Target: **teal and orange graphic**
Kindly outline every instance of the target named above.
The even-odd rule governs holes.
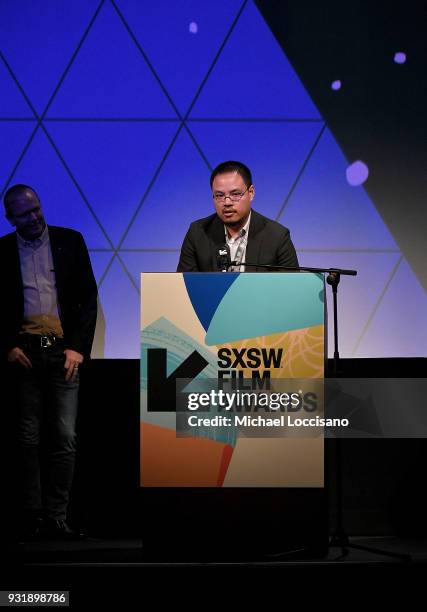
[[[149,394],[148,368],[152,354],[161,355],[165,365],[164,385],[174,384],[175,379],[191,378],[200,383],[217,378],[221,369],[218,353],[223,349],[241,351],[245,349],[280,349],[282,361],[269,369],[270,378],[323,378],[325,345],[323,277],[314,274],[202,273],[142,273],[141,278],[141,430],[140,476],[141,486],[154,487],[307,486],[323,486],[323,440],[311,439],[301,440],[240,438],[234,426],[208,427],[194,427],[189,437],[178,437],[176,433],[176,408],[172,394],[160,394],[162,405],[157,405],[155,410],[148,406]],[[236,365],[235,370],[245,377],[251,377],[251,369]],[[256,369],[261,376],[265,369],[263,365]]]

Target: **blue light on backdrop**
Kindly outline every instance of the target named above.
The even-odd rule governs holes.
[[[239,158],[252,168],[256,190],[254,208],[290,227],[301,264],[357,268],[359,276],[341,281],[341,356],[424,356],[427,342],[427,297],[362,185],[350,186],[345,172],[354,160],[346,160],[305,89],[251,0],[186,1],[160,0],[153,4],[130,0],[46,0],[42,2],[5,0],[0,7],[0,187],[3,193],[9,185],[19,181],[33,185],[41,197],[48,223],[78,228],[87,241],[99,286],[101,314],[94,356],[137,358],[139,354],[139,272],[175,270],[180,246],[189,222],[213,212],[208,180],[211,169],[223,159]],[[4,220],[0,222],[1,235],[11,229]],[[403,296],[414,295],[410,304]]]

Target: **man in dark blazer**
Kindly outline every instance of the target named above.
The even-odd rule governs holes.
[[[264,264],[293,267],[298,266],[298,260],[288,229],[251,209],[255,191],[250,170],[243,163],[235,161],[222,162],[212,171],[210,182],[216,213],[208,217],[195,221],[191,224],[183,242],[177,272],[204,271],[218,271],[218,255],[225,245],[230,252],[230,260],[238,262],[231,270],[240,271],[245,270],[245,262],[253,264]],[[246,266],[248,272],[263,271],[267,268],[260,266]]]
[[[24,185],[15,185],[6,192],[4,199],[6,217],[17,231],[0,238],[0,259],[3,263],[2,281],[0,353],[3,361],[8,363],[16,379],[16,396],[18,408],[18,441],[21,472],[23,519],[22,531],[24,536],[33,537],[41,534],[53,538],[74,538],[79,536],[67,525],[66,518],[75,460],[79,377],[79,365],[89,358],[95,330],[97,309],[97,288],[86,246],[81,234],[70,229],[46,225],[39,198],[33,188]],[[46,474],[41,474],[39,456],[41,431],[46,432]]]

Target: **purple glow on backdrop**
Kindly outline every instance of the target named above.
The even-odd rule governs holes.
[[[209,167],[229,157],[247,160],[254,173],[259,194],[254,208],[274,219],[289,201],[278,221],[290,227],[302,264],[358,268],[357,279],[343,279],[341,355],[362,357],[425,356],[427,321],[426,296],[411,269],[403,260],[392,283],[388,283],[401,253],[365,189],[348,189],[349,185],[362,185],[370,173],[363,162],[346,160],[332,134],[322,128],[324,121],[253,2],[222,0],[214,2],[164,0],[153,4],[132,0],[119,0],[121,12],[136,40],[129,36],[112,3],[102,3],[95,20],[90,22],[99,0],[74,0],[70,2],[45,2],[41,13],[37,3],[0,2],[0,28],[1,50],[34,107],[41,115],[70,57],[75,57],[47,112],[47,119],[62,118],[49,124],[49,139],[41,129],[30,139],[37,122],[4,63],[0,60],[0,139],[9,145],[0,149],[0,182],[4,188],[9,181],[33,184],[41,194],[49,223],[76,228],[84,234],[100,287],[100,304],[103,314],[99,335],[105,334],[105,344],[96,341],[94,357],[139,358],[139,276],[141,271],[175,271],[181,243],[190,222],[213,212],[208,186]],[[218,96],[216,92],[233,90],[235,70],[255,84],[249,97]],[[191,113],[191,135],[184,130],[175,138],[180,121],[174,106],[184,116],[202,83],[200,94]],[[390,50],[389,61],[407,64],[407,52]],[[337,74],[324,84],[335,93],[344,87]],[[410,317],[402,296],[409,288],[414,299]],[[0,213],[0,235],[12,229]],[[135,44],[137,40],[150,60],[151,70]],[[18,35],[25,17],[25,45]],[[154,73],[164,85],[174,104],[170,103]],[[78,44],[85,28],[89,32],[80,48]],[[219,54],[214,70],[208,72],[215,55]],[[169,33],[166,39],[159,35],[159,28]],[[256,47],[247,45],[247,40],[256,40]],[[164,232],[164,219],[168,219],[168,232]],[[220,47],[230,30],[227,45]],[[403,293],[401,277],[407,279]],[[278,122],[258,121],[273,118]]]
[[[396,52],[394,56],[394,62],[398,64],[404,64],[406,61],[406,53],[402,52]]]
[[[358,160],[347,167],[346,172],[346,176],[348,183],[352,186],[358,186],[363,184],[367,179],[369,175],[369,170],[366,164],[362,160]]]

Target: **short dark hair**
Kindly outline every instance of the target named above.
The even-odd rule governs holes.
[[[35,189],[27,185],[21,184],[15,184],[7,190],[4,196],[3,202],[7,213],[9,208],[10,202],[18,195],[22,193],[27,190],[29,190],[33,192],[37,198],[40,203],[40,199]]]
[[[210,185],[212,189],[214,179],[217,175],[222,174],[233,172],[237,172],[243,180],[248,189],[252,184],[252,175],[250,169],[246,165],[241,162],[237,161],[227,161],[220,164],[212,171],[210,179]]]

